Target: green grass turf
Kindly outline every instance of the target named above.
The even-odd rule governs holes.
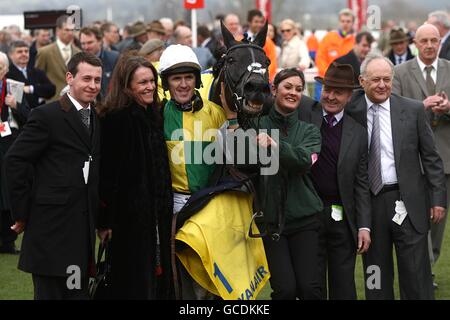
[[[0,300],[27,300],[33,298],[33,292],[31,275],[18,270],[17,267],[18,256],[0,254]],[[442,253],[436,266],[434,267],[435,279],[439,286],[435,293],[437,300],[450,300],[450,251],[449,247],[450,243],[450,232],[447,230],[445,236],[442,246]],[[362,262],[360,256],[357,258],[356,273],[356,281],[358,296],[359,299],[364,299],[364,286]],[[271,291],[270,285],[267,285],[259,295],[258,299],[263,300],[269,300]],[[398,277],[396,273],[395,280],[395,289],[396,299],[399,299],[398,282]],[[21,236],[16,243],[20,248]],[[449,229],[448,224],[446,228]]]

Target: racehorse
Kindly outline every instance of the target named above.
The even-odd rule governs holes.
[[[197,273],[190,275],[204,287],[225,299],[254,299],[269,277],[261,238],[251,238],[255,232],[259,232],[255,226],[252,227],[252,214],[259,211],[259,206],[255,207],[256,192],[250,179],[233,165],[216,165],[216,169],[209,188],[194,193],[180,212],[175,215],[172,230],[172,261],[175,283],[177,283],[175,252],[188,270],[188,266]],[[224,83],[226,103],[232,111],[236,112],[241,128],[247,129],[251,119],[260,116],[263,110],[264,103],[270,96],[268,69],[270,62],[262,48],[266,40],[267,23],[252,43],[250,40],[237,41],[222,23],[222,33],[226,49],[214,68],[214,78],[209,96],[210,100],[221,106],[221,83]],[[207,243],[196,245],[197,240],[204,241],[207,233],[212,230],[218,230],[214,237],[222,235],[220,248],[216,247],[204,252],[201,250],[214,245]],[[227,266],[220,251],[226,248],[228,237],[231,250],[224,250],[233,262]],[[206,217],[212,225],[196,220],[200,217]],[[220,230],[216,227],[221,223],[227,224]],[[242,248],[242,253],[236,253],[238,245]],[[197,228],[206,225],[203,230]],[[187,250],[190,254],[183,254]],[[204,269],[201,273],[198,269]]]
[[[263,110],[263,104],[270,95],[268,68],[270,62],[263,49],[266,40],[267,30],[267,23],[263,28],[256,36],[254,41],[252,42],[245,38],[241,41],[236,41],[234,37],[222,23],[221,28],[226,50],[219,59],[213,69],[213,73],[214,79],[210,93],[210,100],[221,106],[220,93],[220,83],[224,81],[225,89],[225,98],[227,103],[231,110],[237,112],[239,122],[241,127],[245,127],[248,119],[259,116]]]

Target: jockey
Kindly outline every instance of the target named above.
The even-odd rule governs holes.
[[[169,91],[171,99],[164,103],[163,113],[164,121],[164,134],[168,149],[174,199],[174,214],[180,211],[193,193],[207,187],[208,181],[216,166],[204,162],[203,151],[215,138],[210,135],[204,133],[209,130],[220,128],[225,121],[225,115],[222,108],[211,102],[202,98],[197,90],[202,84],[200,75],[201,67],[195,54],[189,46],[179,45],[171,45],[163,53],[160,59],[160,73],[163,90]],[[181,270],[182,299],[200,299],[207,296],[207,292],[196,283],[185,270]]]

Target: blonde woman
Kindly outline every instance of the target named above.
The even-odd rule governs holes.
[[[297,68],[302,71],[309,67],[310,63],[310,59],[308,51],[306,44],[300,37],[297,25],[293,20],[289,19],[284,19],[280,24],[280,31],[282,35],[283,39],[279,67],[283,69],[288,68]]]

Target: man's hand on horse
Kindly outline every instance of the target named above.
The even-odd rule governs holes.
[[[268,134],[264,133],[260,133],[256,138],[258,145],[265,148],[268,148],[269,146],[275,148],[277,147],[277,144],[274,139],[271,138]]]
[[[228,120],[237,118],[237,113],[233,111],[231,111],[226,101],[225,96],[225,87],[224,82],[222,82],[220,83],[221,89],[220,94],[220,98],[222,106],[226,114],[226,116]]]

